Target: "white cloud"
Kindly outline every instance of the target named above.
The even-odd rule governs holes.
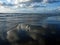
[[[0,4],[3,4],[2,0],[1,2],[0,0]]]
[[[7,12],[11,13],[9,12],[14,12],[14,10],[8,7],[3,7],[5,6],[0,5],[0,13],[9,13]]]
[[[8,3],[12,2],[10,1],[12,0],[7,0]]]
[[[20,2],[26,2],[31,0],[17,0]]]
[[[21,2],[26,2],[31,0],[7,0],[8,4],[9,3],[19,4]]]
[[[52,5],[51,7],[52,4],[43,3],[37,2],[33,2],[35,3],[31,3],[30,5],[24,4],[26,3],[22,4],[24,3],[21,4],[17,3],[17,5],[11,6],[2,6],[1,4],[0,9],[0,14],[1,12],[6,13],[15,13],[13,12],[18,13],[16,12],[21,13],[25,13],[23,12],[29,13],[27,12],[32,13],[46,13],[50,12],[48,13],[52,12],[51,13],[53,12],[51,11],[56,12],[52,10],[54,10],[55,10],[55,6],[54,9],[52,9]],[[13,0],[9,0],[9,2],[11,1],[15,1]],[[43,1],[46,2],[48,0]],[[58,8],[59,10],[60,12],[60,8]],[[25,2],[27,0],[23,1]],[[22,2],[21,0],[20,2]],[[49,8],[50,8],[50,9],[49,10]],[[35,10],[36,10],[36,11],[35,12]],[[57,11],[58,11],[58,10],[57,9]]]
[[[43,0],[42,3],[47,3],[49,1],[47,0]]]
[[[17,4],[21,3],[22,2],[26,2],[31,0],[15,0],[14,3]]]

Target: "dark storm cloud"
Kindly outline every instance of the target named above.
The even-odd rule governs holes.
[[[33,2],[42,2],[44,0],[30,0]]]
[[[47,0],[48,3],[60,2],[60,0]]]
[[[48,3],[60,2],[60,0],[31,0],[31,2],[43,2],[44,1]]]

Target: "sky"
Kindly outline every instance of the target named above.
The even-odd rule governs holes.
[[[57,13],[58,12],[59,14],[60,10],[60,0],[0,0],[0,13]]]

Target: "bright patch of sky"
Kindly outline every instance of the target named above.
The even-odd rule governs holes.
[[[17,13],[15,12],[20,13],[52,13],[56,11],[54,10],[60,11],[60,0],[0,0],[0,11],[1,9],[0,13],[15,13],[13,12]],[[5,10],[6,10],[6,11],[5,12]]]

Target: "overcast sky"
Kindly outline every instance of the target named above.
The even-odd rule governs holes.
[[[54,13],[57,12],[55,11],[60,12],[60,0],[0,0],[0,13]]]

